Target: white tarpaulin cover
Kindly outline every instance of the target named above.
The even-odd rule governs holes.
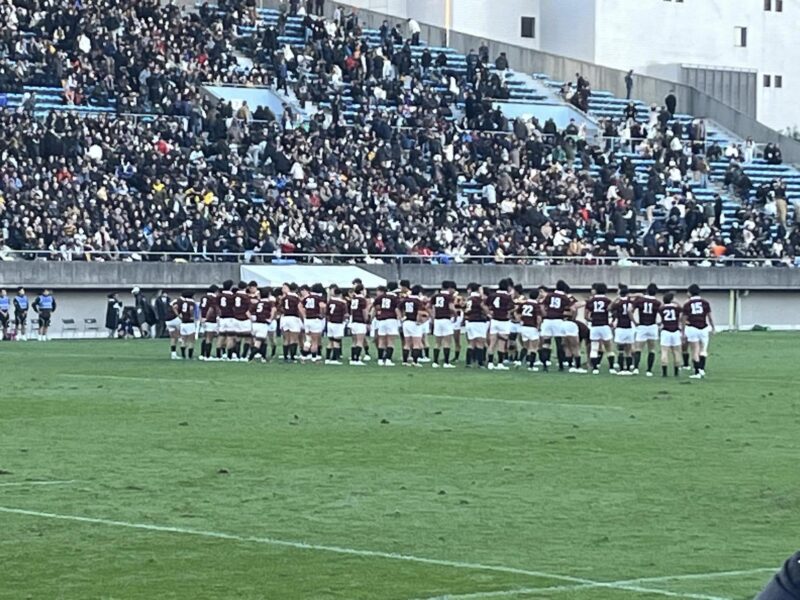
[[[306,284],[320,283],[327,287],[334,284],[344,288],[350,288],[354,279],[360,278],[366,288],[373,288],[386,284],[386,279],[375,275],[360,267],[349,265],[307,265],[244,265],[240,266],[241,279],[245,281],[255,280],[259,286],[266,286],[275,287],[287,282],[293,282],[301,285]]]

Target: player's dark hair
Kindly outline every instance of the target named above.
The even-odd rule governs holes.
[[[507,289],[509,285],[509,280],[506,278],[504,278],[499,281],[498,285],[498,289],[503,291],[507,290]]]
[[[319,294],[324,294],[325,290],[324,286],[320,283],[314,283],[311,288],[312,292]]]
[[[392,290],[397,289],[397,281],[391,280],[393,281],[388,281],[386,286],[386,290]]]
[[[545,291],[543,292],[547,293],[550,291],[548,287],[545,285],[541,285],[540,287],[539,285],[538,291],[540,292]]]
[[[239,282],[237,287],[238,287],[239,290],[243,290],[247,288],[248,286],[246,282],[242,280],[242,281]]]
[[[248,287],[258,288],[258,285],[256,281],[254,280],[252,280],[247,283]]]
[[[302,291],[310,291],[311,288],[306,284],[303,284],[298,288]]]
[[[601,282],[600,282],[593,284],[593,286],[592,286],[595,290],[597,294],[606,294],[608,290],[608,288],[606,284]]]
[[[628,295],[629,291],[628,285],[620,283],[619,285],[618,283],[618,292],[620,296],[624,296]]]
[[[479,290],[480,289],[480,285],[476,282],[472,282],[468,284],[467,289],[470,292],[475,292]]]
[[[357,294],[363,293],[364,289],[362,283],[358,283],[354,285],[353,291],[356,295]]]
[[[446,280],[443,280],[441,284],[441,289],[449,289],[450,287],[450,281]]]
[[[514,290],[519,294],[523,294],[524,290],[523,285],[521,284],[518,284],[514,285]]]
[[[376,291],[379,292],[385,293],[387,290],[387,286],[385,286],[381,285],[376,288]]]
[[[695,283],[693,283],[688,287],[688,291],[691,296],[697,296],[699,295],[701,290],[700,289],[699,285]]]
[[[556,290],[563,292],[569,292],[570,288],[568,284],[563,280],[558,280],[556,284]]]
[[[353,279],[352,283],[354,286],[363,285],[363,281],[359,278],[354,278],[356,279]]]
[[[194,294],[193,293],[191,290],[185,290],[181,292],[181,296],[185,298],[192,298]]]
[[[225,280],[222,285],[223,290],[228,291],[232,289],[233,285],[233,281],[229,279],[230,280]]]
[[[534,300],[538,298],[540,292],[540,288],[538,289],[532,290],[529,294],[529,298]]]
[[[271,288],[267,287],[266,287],[259,289],[260,295],[261,293],[262,298],[267,298],[271,293]]]
[[[664,294],[663,299],[664,304],[668,304],[672,302],[674,298],[674,293],[672,292],[668,292]]]
[[[277,297],[281,296],[282,292],[282,288],[278,287],[274,287],[276,288],[273,288],[272,292],[275,297]]]
[[[399,283],[400,287],[406,288],[410,288],[411,287],[410,280],[406,279],[401,279]]]
[[[648,295],[653,296],[658,292],[658,286],[654,283],[652,283],[647,286],[646,291]]]
[[[332,285],[330,288],[330,293],[335,296],[340,296],[341,292],[340,288],[336,285]]]
[[[296,283],[292,282],[288,284],[288,286],[289,290],[293,292],[297,292],[298,288],[298,286]]]
[[[209,286],[208,291],[212,293],[215,293],[219,291],[219,287],[215,284],[211,284],[213,285]]]
[[[412,294],[416,295],[420,295],[421,294],[423,290],[421,285],[414,285],[411,289]]]

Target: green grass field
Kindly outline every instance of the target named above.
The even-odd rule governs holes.
[[[61,341],[0,344],[3,387],[0,411],[0,599],[188,598],[331,599],[523,598],[653,600],[666,597],[751,599],[777,565],[798,546],[797,520],[800,509],[800,381],[796,334],[721,334],[713,340],[707,380],[674,379],[456,370],[170,362],[166,341]]]

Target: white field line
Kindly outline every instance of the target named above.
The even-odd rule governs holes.
[[[99,379],[125,381],[146,381],[172,383],[178,384],[193,383],[207,384],[211,383],[209,380],[185,379],[179,377],[169,378],[158,378],[146,376],[127,376],[105,375],[84,374],[74,373],[65,373],[58,376],[68,378],[93,379]]]
[[[553,406],[567,408],[588,409],[597,410],[595,409],[618,410],[626,410],[622,407],[613,405],[583,404],[577,404],[521,400],[482,397],[446,395],[422,394],[414,394],[412,396],[429,399],[437,399],[467,402],[472,401],[492,403],[499,403],[519,405],[538,406]]]
[[[418,600],[480,600],[492,598],[511,598],[522,595],[536,595],[544,593],[556,593],[568,591],[577,591],[587,589],[596,589],[605,588],[638,593],[693,600],[731,600],[724,597],[682,592],[675,592],[659,589],[654,589],[636,586],[621,586],[613,585],[613,582],[605,583],[598,582],[594,584],[568,585],[533,588],[518,588],[514,589],[453,595],[436,596]]]
[[[634,592],[697,600],[728,600],[720,597],[700,594],[682,593],[647,588],[625,583],[595,581],[583,578],[505,566],[437,559],[381,551],[363,550],[337,546],[316,544],[265,537],[243,536],[227,533],[113,520],[73,515],[68,515],[0,506],[0,512],[57,520],[95,524],[166,533],[172,533],[247,543],[254,543],[308,550],[321,551],[360,557],[380,558],[470,570],[501,572],[569,582],[580,585],[562,586],[553,586],[549,588],[525,588],[525,592],[518,590],[510,592],[516,593],[539,593],[539,591],[566,591],[571,589],[592,588],[608,588]],[[507,597],[510,591],[503,592]],[[484,595],[475,598],[491,597]]]
[[[704,580],[708,579],[732,577],[765,573],[772,573],[776,571],[776,567],[764,567],[751,569],[662,576],[612,581],[606,584],[594,585],[596,584],[567,585],[533,588],[520,588],[514,589],[439,596],[423,599],[427,600],[478,600],[482,599],[512,597],[520,595],[533,595],[542,593],[568,591],[576,591],[584,589],[595,589],[599,587],[605,587],[628,586],[643,583],[653,583],[673,581]],[[710,597],[699,594],[684,594],[683,597]],[[664,590],[649,592],[664,594]]]
[[[77,480],[49,480],[45,481],[32,481],[16,482],[0,483],[0,487],[13,487],[36,486],[63,485],[68,485],[73,483],[77,483]]]

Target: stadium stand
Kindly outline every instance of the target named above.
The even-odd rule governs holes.
[[[690,116],[615,98],[578,77],[575,85],[515,72],[502,55],[492,62],[485,47],[464,55],[452,49],[413,44],[400,25],[385,24],[378,30],[362,29],[356,13],[338,9],[332,20],[253,7],[242,0],[200,5],[191,12],[150,0],[144,2],[100,0],[58,9],[40,0],[1,5],[0,16],[12,25],[0,42],[0,152],[0,217],[3,241],[0,256],[62,260],[136,260],[147,259],[240,260],[244,254],[342,254],[345,260],[391,260],[393,255],[413,255],[424,261],[539,262],[565,256],[591,261],[645,257],[719,264],[723,258],[771,259],[774,264],[793,265],[800,243],[792,205],[800,201],[800,173],[780,162],[779,149],[765,149],[765,159],[756,158],[742,141]],[[559,129],[553,121],[505,117],[496,102],[535,106],[554,102],[553,91],[600,123],[602,136],[592,137],[581,123]],[[233,106],[203,93],[203,84],[268,86],[282,97],[285,112],[278,117],[266,107]]]

